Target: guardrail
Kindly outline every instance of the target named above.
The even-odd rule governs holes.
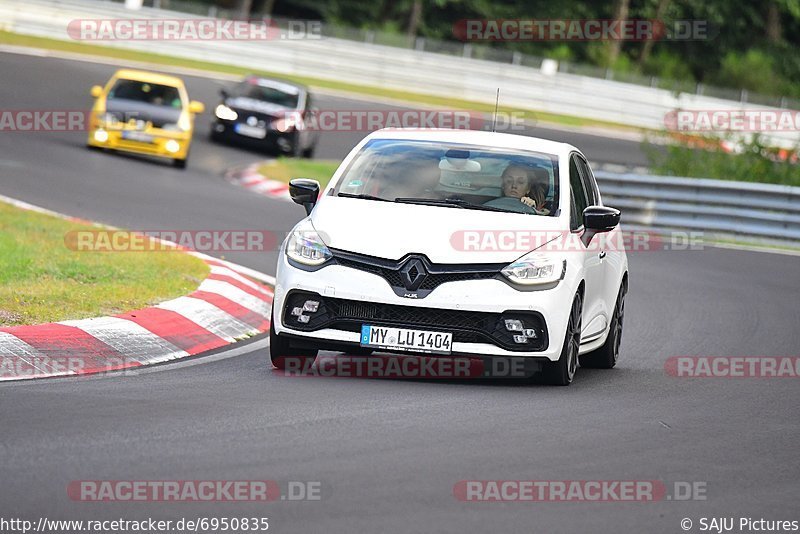
[[[98,43],[262,70],[358,83],[371,86],[493,103],[497,86],[502,88],[501,99],[504,105],[532,109],[537,109],[655,129],[663,127],[664,114],[675,109],[742,109],[743,103],[682,93],[677,95],[664,90],[562,73],[544,74],[540,69],[348,41],[325,37],[321,40],[279,40],[264,42],[201,41],[193,42],[161,41],[156,49],[149,41],[106,42]],[[622,210],[625,225],[668,229],[677,228],[724,236],[743,236],[773,241],[800,242],[800,187],[699,179],[621,174],[599,171],[595,173],[601,184],[605,202]],[[24,3],[0,0],[0,28],[27,34],[69,39],[66,29],[70,21],[80,18],[193,18],[188,14],[147,8],[132,13],[116,3],[81,0],[29,0]],[[797,132],[783,132],[769,137],[777,145],[794,147],[799,141]],[[748,108],[775,109],[747,104]]]
[[[604,203],[622,210],[622,223],[627,226],[640,226],[664,229],[677,229],[702,232],[707,235],[717,237],[744,237],[767,241],[791,242],[796,245],[800,240],[800,187],[691,178],[609,173],[604,171],[596,171],[595,175],[599,183]]]
[[[323,37],[319,39],[277,39],[270,41],[159,41],[156,46],[152,41],[102,41],[93,43],[165,54],[188,59],[215,62],[282,74],[306,76],[374,87],[494,104],[497,87],[501,88],[500,101],[505,106],[550,112],[657,130],[664,129],[666,114],[677,109],[690,110],[778,110],[768,107],[688,93],[674,93],[668,90],[519,65]],[[16,32],[70,40],[66,26],[73,20],[83,18],[191,19],[196,17],[183,13],[151,8],[131,11],[116,3],[81,0],[0,0],[0,27]],[[772,145],[791,149],[800,144],[800,131],[769,132],[764,138]]]

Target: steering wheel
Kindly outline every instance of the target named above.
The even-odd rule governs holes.
[[[533,207],[524,204],[519,198],[503,196],[484,203],[485,206],[499,208],[512,212],[528,214],[539,214]]]

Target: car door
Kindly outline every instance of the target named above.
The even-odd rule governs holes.
[[[594,240],[587,242],[583,222],[583,210],[596,202],[596,193],[591,186],[591,182],[587,181],[583,158],[577,152],[570,155],[569,168],[571,203],[571,211],[570,224],[572,233],[580,238],[580,250],[576,253],[581,255],[584,268],[584,278],[585,282],[582,329],[582,343],[598,338],[605,331],[607,324],[607,314],[604,303],[605,269],[603,263],[605,252],[597,249]]]
[[[610,319],[615,304],[620,282],[625,268],[624,243],[620,227],[618,226],[612,230],[598,237],[597,248],[601,255],[601,263],[603,267],[603,288],[602,309],[605,316]],[[596,179],[589,164],[584,158],[580,157],[578,161],[582,162],[586,184],[594,193],[594,205],[604,205],[599,190]]]

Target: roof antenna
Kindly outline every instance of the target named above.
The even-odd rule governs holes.
[[[493,119],[492,128],[492,133],[496,132],[495,131],[497,117],[499,102],[499,94],[500,90],[498,86],[496,94],[496,102]]]

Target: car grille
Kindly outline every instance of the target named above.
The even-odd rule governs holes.
[[[336,263],[343,266],[375,274],[383,278],[393,288],[405,288],[401,272],[403,265],[412,257],[418,257],[423,260],[427,271],[427,276],[418,289],[430,291],[445,283],[452,282],[493,279],[497,278],[505,264],[467,264],[463,265],[449,264],[433,264],[423,256],[412,255],[397,261],[387,260],[336,250],[331,250]]]
[[[296,290],[289,293],[285,302],[283,324],[291,328],[303,331],[311,331],[328,328],[360,333],[362,324],[370,324],[452,332],[454,342],[477,343],[490,343],[510,351],[539,351],[547,349],[547,332],[544,318],[537,312],[511,310],[501,313],[494,313],[397,305],[324,297],[314,293]],[[517,343],[505,326],[505,319],[519,319],[527,328],[536,330],[536,338],[523,343]],[[309,318],[307,323],[301,323],[292,312],[295,308],[301,308],[309,299],[319,303],[317,312],[304,312]]]
[[[247,120],[249,117],[253,117],[258,121],[257,126],[266,128],[278,117],[263,113],[234,107],[233,110],[237,113],[238,117],[235,122],[247,124]]]

